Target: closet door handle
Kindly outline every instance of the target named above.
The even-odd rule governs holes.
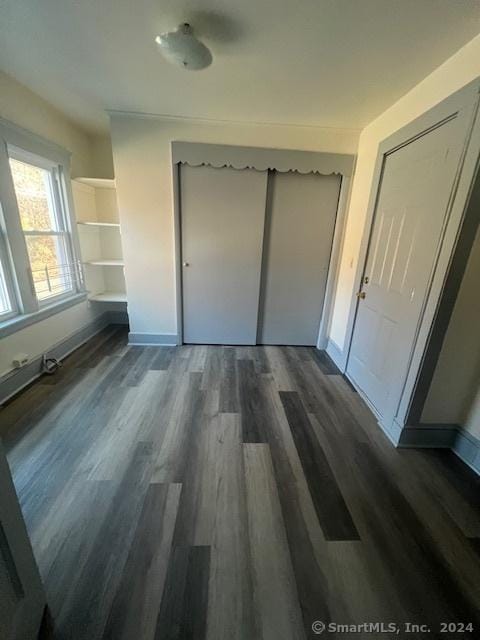
[[[183,267],[188,267],[190,266],[189,262],[183,262]]]

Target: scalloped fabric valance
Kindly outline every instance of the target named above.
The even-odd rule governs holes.
[[[282,172],[294,171],[302,174],[317,173],[324,175],[337,174],[348,177],[352,176],[354,164],[355,155],[295,150],[278,149],[197,143],[175,141],[171,143],[173,164],[187,164],[191,166],[207,165],[218,168],[229,167],[240,169],[252,168],[261,171],[270,169]]]

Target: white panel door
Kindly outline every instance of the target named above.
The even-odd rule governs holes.
[[[33,640],[37,637],[45,605],[45,596],[26,530],[4,451],[0,442],[0,639],[5,640]]]
[[[296,172],[270,172],[269,177],[267,215],[265,230],[261,300],[260,304],[258,342],[262,344],[297,345],[316,345],[323,306],[341,181],[340,176],[311,174],[302,175]]]
[[[256,340],[267,179],[267,172],[248,169],[216,168],[207,166],[193,167],[182,165],[180,171],[181,217],[182,238],[183,338],[185,343],[214,344],[255,344]]]
[[[364,298],[359,300],[347,370],[348,375],[363,392],[381,419],[385,416],[394,417],[399,402],[440,245],[451,194],[465,137],[465,123],[454,118],[386,156],[379,190],[362,291]]]

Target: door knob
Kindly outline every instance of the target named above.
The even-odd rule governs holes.
[[[356,294],[356,295],[358,299],[365,299],[366,297],[366,293],[363,291],[361,291]]]
[[[186,267],[190,266],[189,265],[189,263],[187,262],[183,262],[183,266]]]

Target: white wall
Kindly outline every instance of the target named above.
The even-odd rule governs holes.
[[[345,153],[356,153],[358,131],[294,126],[246,125],[208,122],[179,118],[146,117],[115,114],[111,118],[114,164],[121,223],[131,330],[135,332],[167,334],[177,333],[175,294],[172,178],[170,156],[170,142],[174,140]]]
[[[9,76],[0,71],[0,117],[5,119],[69,150],[72,154],[71,163],[73,176],[83,176],[92,174],[91,140],[85,132],[74,125],[62,114],[38,96]],[[0,340],[0,377],[12,369],[12,359],[20,352],[27,353],[31,359],[42,354],[55,344],[68,337],[87,324],[98,315],[98,309],[90,308],[87,302],[83,302],[73,307],[34,325],[30,326]]]
[[[16,354],[27,353],[31,360],[45,352],[58,343],[67,338],[86,325],[99,314],[94,308],[88,308],[85,301],[4,338],[0,342],[0,377],[12,370],[11,363]]]
[[[97,178],[113,178],[114,174],[112,148],[111,139],[110,135],[98,135],[91,138],[91,154],[92,158],[91,175]]]
[[[72,153],[71,166],[72,177],[90,175],[92,160],[91,140],[88,134],[69,121],[64,115],[43,99],[10,76],[0,71],[0,117],[5,119],[65,148]]]
[[[442,347],[423,410],[421,421],[424,423],[464,425],[468,431],[480,438],[480,265],[480,228],[476,235]]]
[[[372,182],[374,167],[379,143],[387,137],[480,75],[480,36],[477,36],[365,128],[360,135],[356,171],[353,183],[335,302],[331,325],[330,336],[342,352],[345,346],[346,330],[351,307],[355,303],[354,296],[355,277],[361,240],[364,230],[366,213]]]

